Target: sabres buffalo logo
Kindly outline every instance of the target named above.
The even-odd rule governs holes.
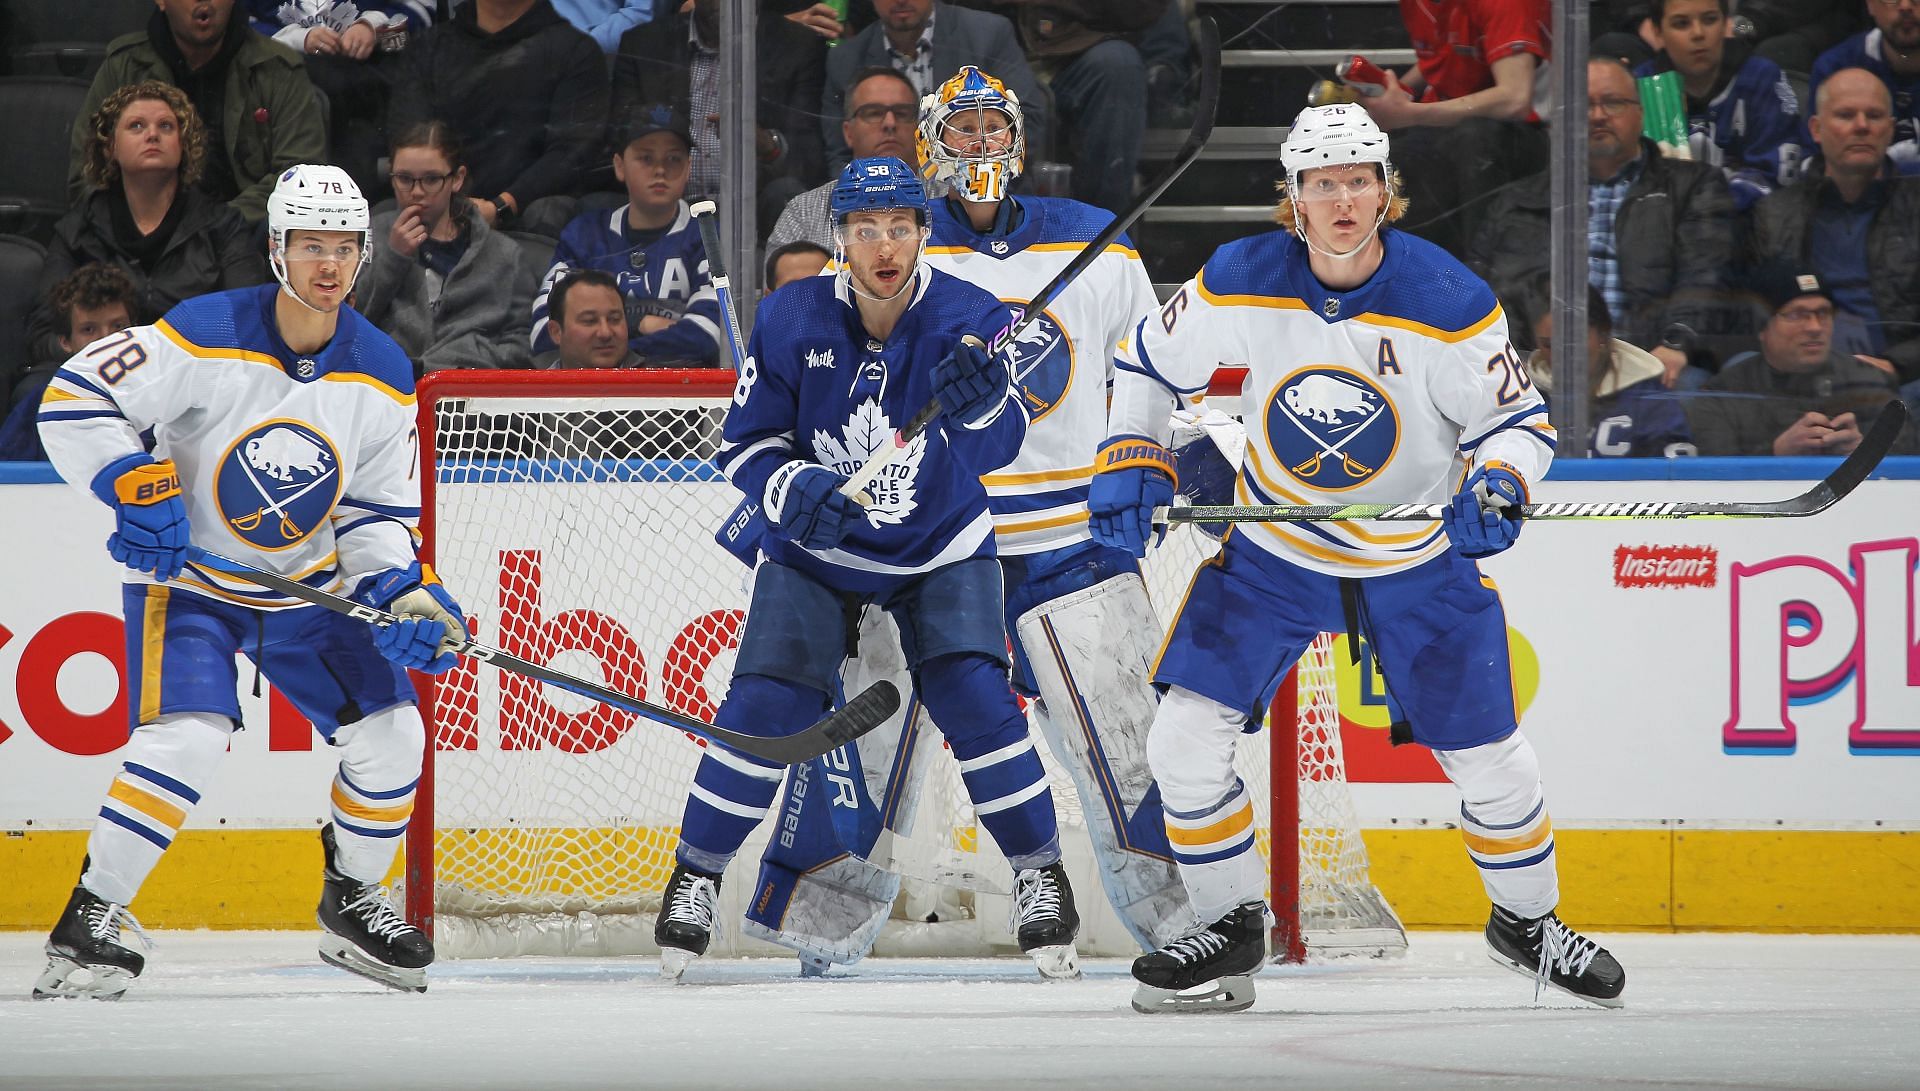
[[[286,550],[307,539],[332,511],[341,488],[340,457],[327,437],[303,422],[282,419],[262,423],[241,436],[222,457],[216,472],[216,494],[220,510],[231,533],[258,551]]]
[[[1370,481],[1391,458],[1398,441],[1398,420],[1389,398],[1363,375],[1332,367],[1307,367],[1291,374],[1278,385],[1265,412],[1265,428],[1270,446],[1287,472],[1302,484],[1319,491],[1345,491]]]
[[[1015,382],[1021,391],[1032,420],[1037,421],[1050,412],[1064,397],[1071,383],[1073,371],[1073,347],[1052,313],[1043,310],[1040,316],[1016,337],[1007,350]],[[1024,314],[1025,302],[1018,300],[1008,300],[1017,321]]]

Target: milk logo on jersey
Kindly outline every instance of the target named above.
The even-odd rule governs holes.
[[[1289,475],[1318,491],[1343,491],[1371,480],[1391,458],[1398,441],[1398,419],[1386,394],[1362,374],[1328,366],[1311,366],[1292,373],[1280,383],[1267,407],[1265,425],[1268,442]]]
[[[222,457],[215,474],[216,499],[225,523],[236,537],[258,550],[275,551],[291,548],[310,536],[331,513],[341,489],[340,458],[331,441],[305,422],[283,419],[262,423],[241,436]]]
[[[1045,310],[1017,336],[1006,350],[1014,381],[1021,391],[1032,421],[1037,422],[1058,404],[1070,386],[1073,373],[1073,346],[1052,313]],[[1018,322],[1025,313],[1026,301],[1011,299],[1005,300]]]
[[[830,347],[825,349],[817,350],[808,349],[805,353],[805,365],[808,369],[821,368],[832,368],[834,364],[834,356],[833,351]]]
[[[850,477],[877,451],[893,442],[894,427],[876,400],[869,399],[859,403],[837,438],[822,428],[815,431],[812,439],[816,460],[840,474]],[[865,489],[874,501],[865,509],[868,522],[874,526],[900,523],[917,508],[916,479],[925,449],[926,438],[924,433],[908,443],[905,455],[886,467]]]

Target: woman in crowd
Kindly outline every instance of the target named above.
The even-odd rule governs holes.
[[[413,359],[418,374],[449,368],[522,368],[530,366],[530,315],[538,274],[523,266],[514,240],[487,227],[465,192],[468,173],[457,138],[446,122],[431,120],[412,124],[397,135],[391,150],[391,182],[398,207],[373,217],[374,256],[357,289],[356,309],[395,339]]]

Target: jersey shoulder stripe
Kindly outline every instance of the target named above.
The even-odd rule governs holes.
[[[277,285],[263,285],[200,296],[176,304],[153,328],[186,355],[199,360],[238,360],[288,370],[282,355],[292,355],[271,323],[274,295],[281,290]],[[315,379],[362,383],[407,407],[415,403],[412,361],[396,343],[352,308],[344,306],[338,311],[338,325],[333,341],[315,357],[325,364]]]
[[[1399,250],[1390,279],[1367,302],[1367,316],[1450,342],[1465,340],[1492,324],[1499,312],[1497,300],[1488,285],[1445,250],[1425,240],[1399,231],[1388,233],[1388,245]]]
[[[1292,261],[1305,262],[1305,250],[1287,232],[1276,229],[1238,239],[1219,247],[1205,264],[1197,278],[1216,305],[1285,305],[1281,304],[1262,304],[1260,300],[1290,300],[1302,310],[1306,307],[1290,284],[1286,269]]]

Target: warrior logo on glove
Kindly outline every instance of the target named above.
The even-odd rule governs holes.
[[[216,471],[216,495],[224,522],[235,536],[256,549],[270,552],[288,549],[305,540],[332,511],[341,491],[340,458],[331,441],[312,426],[298,420],[271,420],[242,434],[223,456]]]
[[[1325,366],[1309,366],[1293,373],[1280,382],[1266,412],[1265,433],[1279,464],[1301,483],[1319,491],[1336,492],[1355,488],[1373,479],[1391,459],[1399,442],[1399,420],[1388,396],[1365,376],[1349,370]]]

